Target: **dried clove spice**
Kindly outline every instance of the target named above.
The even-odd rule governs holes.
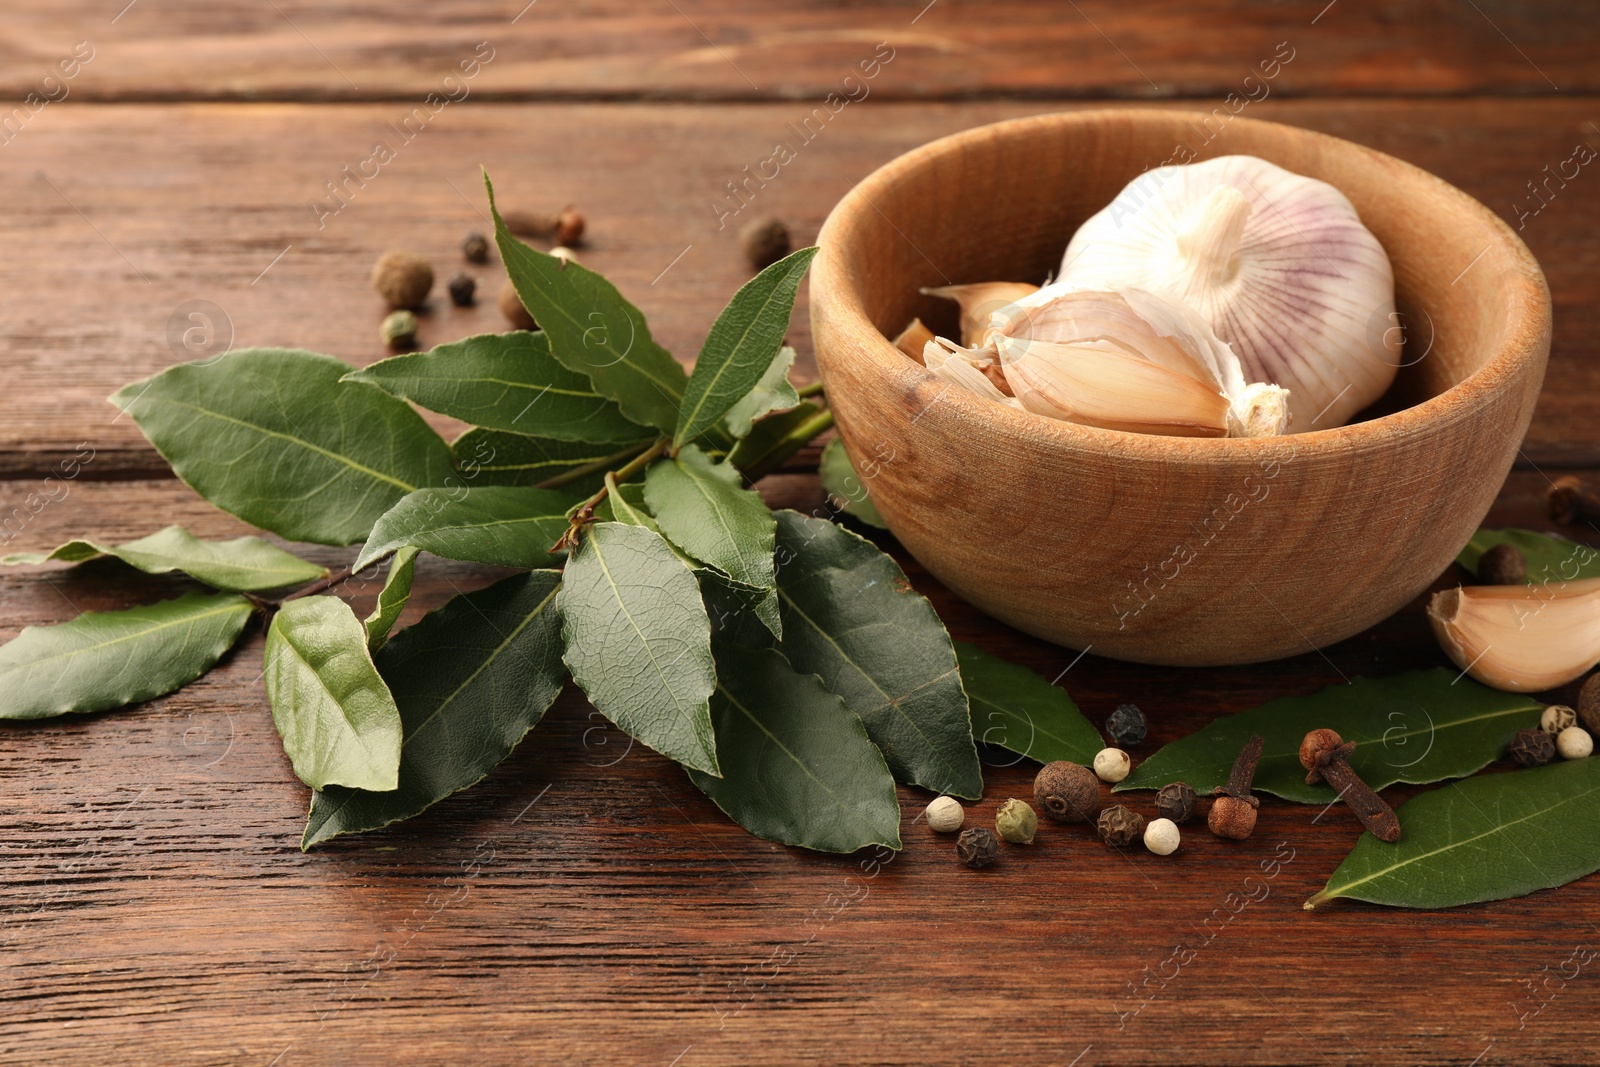
[[[1300,747],[1299,756],[1302,765],[1308,770],[1307,785],[1323,780],[1338,790],[1340,797],[1368,831],[1381,840],[1392,843],[1400,839],[1401,827],[1393,809],[1357,775],[1349,765],[1348,757],[1356,748],[1355,742],[1344,742],[1338,733],[1330,729],[1322,728],[1307,732]]]
[[[1595,496],[1581,478],[1570,474],[1556,479],[1547,491],[1546,497],[1548,510],[1551,519],[1561,524],[1573,524],[1600,520],[1600,499]]]
[[[1237,840],[1247,839],[1254,830],[1259,799],[1250,794],[1250,786],[1264,743],[1262,735],[1254,735],[1249,740],[1235,761],[1228,784],[1217,788],[1208,816],[1208,828],[1217,836]]]

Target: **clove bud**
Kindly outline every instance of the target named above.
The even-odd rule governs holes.
[[[1299,752],[1300,763],[1309,771],[1305,782],[1312,784],[1325,780],[1338,791],[1340,797],[1368,831],[1381,840],[1392,843],[1400,838],[1400,825],[1393,809],[1365,784],[1348,764],[1348,757],[1356,748],[1355,742],[1344,742],[1338,733],[1329,728],[1311,730],[1303,739]]]
[[[1250,786],[1264,743],[1263,736],[1257,735],[1251,737],[1235,761],[1227,784],[1216,788],[1215,797],[1208,815],[1208,827],[1216,836],[1238,840],[1247,839],[1253,832],[1259,800],[1250,793]]]

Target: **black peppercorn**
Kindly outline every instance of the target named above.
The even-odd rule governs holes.
[[[487,263],[489,244],[487,238],[480,232],[469,232],[463,240],[462,245],[462,252],[465,259],[474,263]]]
[[[1197,804],[1197,793],[1188,784],[1180,781],[1171,783],[1161,788],[1155,796],[1155,806],[1159,816],[1180,824],[1186,822],[1193,817]]]
[[[1520,585],[1526,582],[1527,571],[1526,560],[1520,549],[1508,543],[1502,543],[1493,546],[1483,553],[1479,561],[1477,575],[1480,583],[1488,585]]]
[[[1517,732],[1510,746],[1509,754],[1513,760],[1522,766],[1529,767],[1544,765],[1554,759],[1556,752],[1555,740],[1541,729],[1524,729]]]
[[[956,842],[956,852],[962,863],[972,868],[981,868],[993,863],[999,852],[998,841],[994,833],[986,828],[976,827],[962,831]]]
[[[1051,818],[1061,822],[1091,822],[1101,810],[1101,782],[1094,772],[1085,766],[1067,761],[1055,761],[1044,766],[1037,774],[1034,785],[1034,794],[1037,805]]]
[[[1107,844],[1119,847],[1125,847],[1142,838],[1145,826],[1145,818],[1123,805],[1114,805],[1101,812],[1098,821],[1098,831]]]
[[[459,307],[467,307],[472,306],[475,300],[476,280],[470,276],[463,273],[453,277],[448,284],[448,290],[452,303]]]
[[[1140,744],[1146,738],[1148,727],[1146,717],[1137,705],[1129,703],[1118,706],[1108,718],[1105,723],[1107,735],[1119,746],[1132,746]]]

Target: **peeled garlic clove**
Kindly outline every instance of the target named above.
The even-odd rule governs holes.
[[[924,360],[923,352],[927,343],[933,341],[935,335],[922,322],[919,318],[913,318],[893,341],[894,346],[903,353],[920,362]]]
[[[947,298],[957,301],[960,307],[960,324],[962,344],[968,347],[982,346],[993,313],[1038,290],[1039,286],[1014,282],[984,282],[922,289],[922,294]]]
[[[1147,171],[1124,188],[1109,206],[1085,222],[1068,244],[1059,281],[1103,288],[1135,287],[1171,296],[1193,308],[1236,353],[1246,380],[1276,383],[1289,391],[1289,408],[1298,431],[1338,426],[1378,398],[1391,385],[1400,363],[1401,333],[1395,312],[1392,268],[1386,253],[1343,194],[1327,183],[1297,175],[1255,157],[1238,155]]]
[[[1000,340],[1001,367],[1020,404],[1027,410],[1061,420],[1108,429],[1179,436],[1223,437],[1228,433],[1229,401],[1213,388],[1195,378],[1134,355],[1108,348],[1043,341],[1021,342],[1004,338]]]
[[[1464,673],[1493,688],[1515,692],[1534,692],[1555,688],[1583,675],[1600,660],[1600,578],[1564,582],[1559,585],[1475,586],[1446,590],[1434,595],[1428,607],[1429,618],[1441,647]]]

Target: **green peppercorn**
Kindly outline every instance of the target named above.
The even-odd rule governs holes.
[[[411,347],[415,343],[419,325],[417,318],[412,312],[405,310],[397,310],[385,317],[380,328],[382,338],[390,347],[398,349]]]
[[[1037,831],[1038,821],[1035,811],[1025,802],[1013,798],[1005,801],[998,810],[996,817],[996,830],[1000,837],[1010,843],[1023,844],[1032,844]]]
[[[978,827],[965,830],[959,835],[956,844],[956,852],[962,863],[973,868],[985,867],[994,862],[998,855],[998,842],[993,832],[985,828]]]

